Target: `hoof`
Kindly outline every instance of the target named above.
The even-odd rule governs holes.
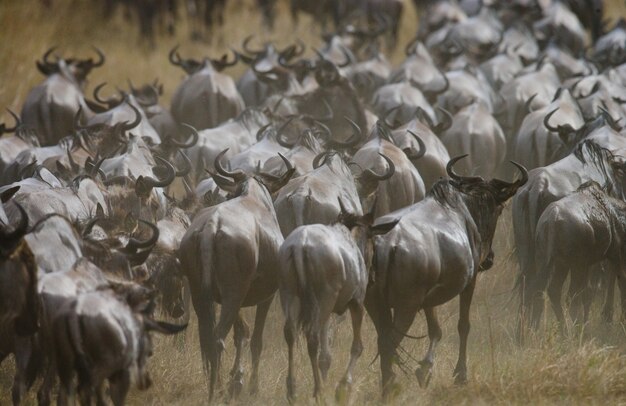
[[[352,387],[352,383],[344,379],[338,384],[335,394],[335,399],[338,404],[347,404],[349,399]]]
[[[288,377],[287,380],[287,398],[290,404],[294,403],[296,399],[296,391],[295,380]]]
[[[455,371],[454,376],[455,379],[454,382],[457,385],[465,385],[467,382],[467,376],[465,371]]]
[[[419,384],[421,388],[426,388],[428,385],[432,376],[432,374],[431,370],[432,366],[430,364],[422,363],[421,366],[416,369],[415,374]]]
[[[243,381],[242,377],[234,377],[231,381],[229,385],[229,397],[232,399],[236,399],[241,394],[243,387]]]

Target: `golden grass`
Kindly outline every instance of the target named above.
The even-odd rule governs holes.
[[[468,349],[468,384],[460,388],[453,384],[452,373],[457,357],[458,336],[456,330],[458,299],[440,308],[439,313],[444,335],[437,352],[432,381],[428,389],[420,389],[413,374],[404,375],[396,368],[402,390],[391,404],[626,404],[626,363],[624,326],[618,323],[603,325],[595,307],[591,322],[584,331],[573,329],[564,337],[558,334],[551,313],[537,334],[529,339],[525,346],[518,346],[515,339],[515,326],[518,304],[513,288],[516,272],[509,210],[502,217],[494,244],[497,258],[494,268],[480,276],[471,313],[472,326]],[[108,24],[96,23],[101,17],[93,2],[85,0],[54,0],[53,11],[42,9],[38,0],[5,0],[0,2],[0,107],[9,107],[18,111],[29,89],[42,80],[33,63],[50,45],[59,45],[65,55],[90,53],[89,45],[100,46],[107,54],[106,66],[93,72],[89,91],[100,81],[108,81],[113,86],[125,86],[127,77],[138,84],[158,78],[164,83],[166,104],[184,73],[167,62],[167,51],[178,42],[184,55],[218,55],[230,46],[238,46],[243,38],[253,31],[282,45],[298,37],[310,44],[319,44],[316,29],[306,17],[295,31],[283,10],[274,34],[262,32],[259,16],[242,1],[243,7],[230,6],[227,28],[210,44],[189,43],[185,26],[179,29],[176,38],[161,37],[154,51],[139,43],[136,30],[128,28],[120,15]],[[149,364],[155,386],[146,392],[132,391],[127,402],[134,405],[194,405],[207,403],[207,389],[199,352],[195,317],[184,338],[155,337],[155,355]],[[286,404],[285,387],[287,356],[282,331],[283,318],[276,299],[266,326],[260,378],[260,393],[255,396],[244,393],[239,403],[257,405]],[[367,319],[363,331],[365,351],[357,366],[350,404],[380,404],[380,378],[378,362],[374,362],[376,337],[372,324]],[[334,386],[345,369],[351,338],[350,324],[347,319],[338,325],[333,346],[333,361],[327,385],[327,401],[333,403]],[[299,339],[297,350],[297,386],[300,404],[311,404],[312,378],[303,340]],[[403,347],[410,356],[403,355],[409,370],[413,371],[426,350],[427,340],[404,339]],[[9,404],[13,365],[9,360],[0,366],[0,404]],[[400,44],[405,43],[416,29],[415,14],[411,8],[403,20]],[[624,2],[616,1],[608,4],[607,17],[626,15]],[[222,373],[226,379],[234,350],[229,340]],[[415,335],[426,334],[425,323],[420,313],[411,331]],[[31,392],[25,404],[36,404],[35,395]],[[391,59],[397,62],[401,57],[401,48]],[[246,309],[247,320],[252,321],[251,311]],[[230,71],[235,75],[242,71],[240,67]],[[9,118],[5,113],[0,113],[0,120]],[[244,364],[249,370],[249,355]]]

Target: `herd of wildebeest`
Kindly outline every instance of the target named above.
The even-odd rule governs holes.
[[[251,36],[227,56],[192,58],[179,46],[163,57],[186,72],[167,109],[158,103],[163,89],[157,81],[121,90],[102,83],[88,96],[84,90],[91,69],[107,69],[105,54],[95,47],[96,58],[63,57],[60,49],[50,48],[35,65],[46,78],[29,92],[15,121],[0,124],[0,329],[0,362],[12,353],[16,359],[12,399],[17,405],[37,381],[39,403],[48,405],[54,392],[60,405],[72,401],[123,404],[131,383],[144,390],[151,385],[148,369],[152,333],[175,334],[186,328],[192,304],[197,316],[200,349],[208,382],[209,397],[236,397],[243,387],[242,353],[249,338],[252,356],[251,391],[257,390],[265,320],[277,291],[284,316],[284,336],[288,353],[287,398],[295,400],[294,341],[303,331],[314,377],[314,396],[319,398],[330,363],[330,314],[350,311],[353,333],[349,364],[337,388],[338,396],[349,393],[355,365],[362,352],[361,327],[366,311],[376,329],[383,395],[392,387],[397,350],[420,309],[425,313],[430,345],[415,374],[420,385],[428,384],[441,331],[436,314],[437,307],[459,296],[459,357],[454,373],[456,383],[465,383],[470,307],[478,275],[494,265],[492,242],[501,210],[509,200],[520,272],[511,283],[520,293],[519,331],[537,329],[546,293],[559,323],[587,321],[593,292],[604,294],[604,317],[610,320],[616,283],[626,299],[623,257],[626,253],[626,133],[621,124],[626,112],[626,22],[582,21],[567,2],[522,0],[482,2],[443,0],[427,6],[402,63],[392,67],[379,44],[390,24],[375,16],[324,35],[320,50],[298,42],[280,47]],[[220,365],[228,333],[233,328],[236,354],[227,390],[220,389]],[[252,335],[241,313],[242,307],[257,306]],[[237,63],[249,66],[238,80],[223,72]],[[561,296],[568,274],[570,282],[566,301]]]

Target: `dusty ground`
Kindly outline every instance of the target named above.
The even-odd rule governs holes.
[[[604,324],[599,321],[598,312],[599,303],[595,303],[592,321],[583,329],[569,329],[565,336],[558,335],[551,312],[535,337],[531,337],[523,347],[516,344],[515,325],[518,301],[513,289],[516,272],[516,263],[511,239],[510,214],[508,210],[502,216],[495,242],[496,265],[480,276],[471,313],[472,326],[468,349],[469,384],[460,388],[453,384],[452,373],[457,357],[458,336],[456,330],[458,315],[458,299],[439,309],[444,336],[437,353],[432,381],[428,389],[419,389],[413,372],[426,349],[427,340],[404,340],[402,356],[408,372],[404,374],[396,367],[402,390],[392,403],[397,404],[433,403],[440,404],[611,404],[626,403],[626,332],[622,323]],[[0,4],[0,107],[9,107],[18,111],[29,89],[42,79],[33,62],[51,45],[60,45],[67,56],[76,51],[81,55],[89,54],[89,44],[100,46],[107,54],[107,64],[92,75],[89,90],[102,81],[123,87],[128,77],[138,84],[158,77],[164,83],[167,100],[184,73],[167,62],[167,52],[175,43],[181,43],[183,54],[216,56],[229,46],[237,46],[252,30],[265,38],[273,38],[281,45],[297,37],[316,44],[315,29],[307,18],[295,31],[286,17],[279,18],[277,34],[262,33],[258,16],[245,6],[229,11],[231,24],[210,44],[190,44],[185,27],[180,28],[176,38],[162,38],[154,51],[138,42],[136,31],[127,28],[121,15],[106,25],[97,23],[99,17],[91,1],[55,0],[54,12],[43,10],[36,0],[4,0]],[[207,404],[207,390],[199,353],[196,323],[193,319],[185,338],[156,339],[155,355],[149,364],[155,385],[147,392],[132,391],[128,401],[135,405]],[[260,393],[254,397],[244,393],[239,402],[243,404],[286,404],[285,385],[287,354],[282,332],[283,318],[276,300],[270,313],[265,333],[265,345],[261,363]],[[356,370],[351,404],[377,404],[381,402],[378,363],[375,359],[375,332],[368,319],[364,325],[365,350]],[[335,383],[343,372],[348,358],[351,335],[349,322],[341,322],[333,346],[333,361],[327,386],[327,401],[332,404]],[[297,346],[297,376],[299,403],[309,404],[312,382],[303,339]],[[12,362],[5,362],[0,368],[0,404],[8,404],[13,371]],[[400,44],[405,43],[416,28],[415,12],[411,10],[405,15]],[[415,336],[427,333],[421,313],[410,332]],[[608,16],[626,15],[622,1],[609,5]],[[223,372],[226,378],[234,352],[229,340]],[[36,404],[32,393],[25,404]],[[7,113],[0,113],[0,119],[8,120]]]

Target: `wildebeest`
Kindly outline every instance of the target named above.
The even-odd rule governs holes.
[[[58,404],[66,405],[73,394],[73,379],[76,374],[78,378],[78,390],[82,404],[89,404],[94,391],[99,404],[105,403],[103,383],[108,379],[110,396],[114,406],[123,405],[133,378],[137,380],[138,389],[147,389],[152,384],[145,364],[152,353],[152,345],[149,332],[154,331],[166,334],[174,334],[184,329],[187,325],[177,326],[162,322],[153,321],[150,314],[149,292],[140,286],[131,284],[122,284],[107,290],[99,290],[82,294],[60,311],[54,323],[54,334],[56,359],[64,361],[56,363],[61,384],[59,391]],[[132,377],[131,373],[135,373],[136,377]]]
[[[569,298],[571,299],[570,312],[572,321],[582,323],[588,319],[591,297],[589,283],[592,266],[608,259],[611,272],[616,272],[623,298],[626,292],[624,282],[624,238],[626,238],[626,202],[610,196],[597,182],[590,181],[583,184],[573,193],[549,205],[538,220],[535,237],[537,270],[534,288],[540,291],[547,288],[548,296],[558,321],[565,322],[561,301],[561,294],[564,283],[569,273],[570,277]],[[608,185],[609,188],[621,188],[622,185]]]
[[[215,127],[225,121],[239,115],[245,107],[244,101],[236,88],[234,80],[221,72],[224,68],[235,65],[238,61],[238,57],[236,53],[233,60],[229,62],[226,54],[220,59],[213,59],[206,57],[200,61],[192,59],[181,59],[176,47],[170,51],[169,60],[173,65],[182,67],[188,75],[176,90],[172,98],[171,112],[175,120],[179,123],[186,123],[200,130]]]
[[[521,294],[520,309],[520,329],[526,321],[537,327],[542,300],[541,291],[536,290],[534,280],[538,276],[535,262],[536,254],[535,238],[537,223],[541,215],[549,204],[560,199],[576,190],[582,184],[591,180],[598,182],[615,184],[620,181],[616,170],[620,167],[614,159],[614,154],[602,146],[617,148],[626,146],[623,142],[619,144],[621,137],[610,128],[602,127],[590,134],[590,138],[578,144],[570,155],[550,165],[530,171],[528,183],[522,187],[512,201],[512,212],[513,228],[520,268],[520,280],[519,285]]]
[[[96,62],[92,58],[84,59],[77,59],[73,58],[63,59],[57,58],[55,62],[48,60],[55,48],[50,48],[44,55],[42,61],[37,63],[38,69],[47,77],[44,82],[30,91],[22,107],[21,116],[26,126],[35,130],[38,135],[41,145],[45,146],[54,144],[63,137],[70,135],[73,129],[74,117],[80,108],[87,114],[91,111],[83,94],[86,78],[92,69],[103,65],[105,61],[104,54],[96,48],[99,58]]]
[[[435,184],[425,199],[413,206],[377,219],[373,226],[381,226],[400,217],[398,224],[383,238],[375,242],[375,260],[372,265],[374,282],[369,289],[365,304],[377,330],[384,393],[388,393],[393,378],[392,363],[396,350],[412,323],[418,310],[423,309],[427,320],[430,343],[429,350],[416,373],[421,385],[427,383],[434,358],[435,347],[441,338],[441,331],[435,313],[436,307],[460,295],[460,314],[458,326],[460,338],[459,357],[454,373],[456,382],[466,382],[466,351],[469,328],[469,311],[478,272],[482,269],[488,269],[493,261],[492,241],[498,219],[504,204],[528,179],[527,171],[517,163],[522,178],[512,183],[496,179],[486,181],[479,177],[462,177],[453,172],[453,165],[465,156],[459,156],[448,162],[447,169],[450,180],[442,180]]]
[[[220,160],[226,151],[222,151],[214,162],[220,186],[231,190],[235,194],[232,199],[212,207],[205,208],[197,213],[180,244],[179,257],[182,269],[189,281],[193,305],[198,317],[200,346],[206,372],[210,374],[209,388],[211,399],[215,393],[222,353],[225,347],[224,339],[234,325],[237,352],[231,383],[231,392],[234,396],[241,390],[243,383],[243,372],[241,361],[243,342],[249,335],[248,328],[240,313],[241,306],[257,306],[255,325],[251,344],[252,358],[252,369],[251,386],[254,391],[258,384],[259,359],[262,347],[262,333],[269,306],[278,286],[278,251],[283,241],[270,193],[285,185],[295,170],[286,159],[287,170],[281,177],[257,175],[251,178],[242,171],[229,172],[222,168]],[[219,320],[216,326],[215,302],[222,304]]]
[[[332,225],[313,224],[298,227],[286,238],[279,251],[280,269],[280,298],[285,318],[284,335],[288,345],[289,361],[287,384],[287,396],[290,401],[295,401],[294,346],[297,332],[302,329],[306,335],[308,352],[313,369],[314,385],[314,397],[319,398],[321,394],[322,379],[326,378],[331,362],[331,356],[329,346],[329,325],[331,313],[343,314],[349,308],[352,321],[353,339],[347,369],[337,389],[338,397],[345,390],[350,390],[352,383],[352,374],[356,363],[362,352],[361,327],[364,314],[364,299],[369,278],[368,271],[370,260],[363,257],[371,253],[371,248],[366,246],[369,237],[367,228],[368,224],[358,224],[363,219],[348,215],[342,210],[340,221]],[[377,233],[382,233],[395,224]]]

